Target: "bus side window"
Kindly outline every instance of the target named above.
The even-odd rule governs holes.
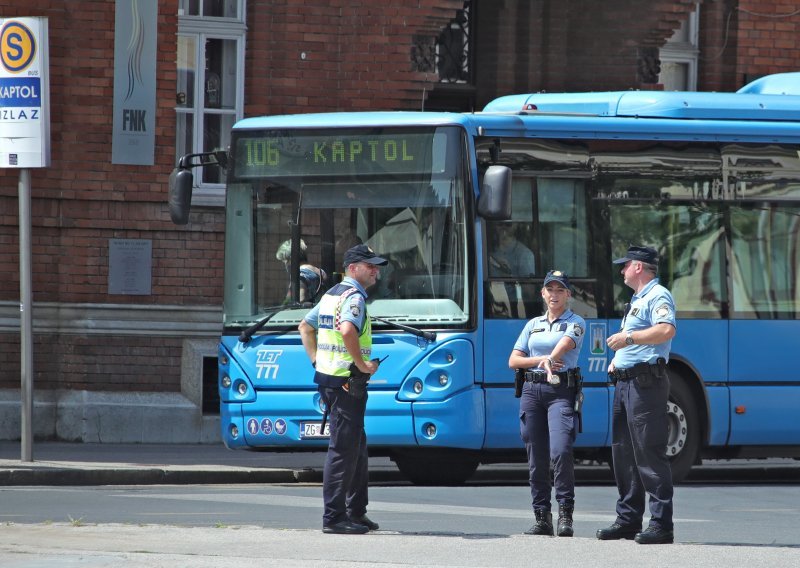
[[[538,178],[536,183],[537,213],[539,225],[539,248],[543,271],[554,269],[562,270],[572,278],[579,277],[588,277],[589,240],[589,223],[587,217],[585,181],[580,180],[544,178]]]

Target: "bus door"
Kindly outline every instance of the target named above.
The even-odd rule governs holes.
[[[761,202],[731,207],[731,237],[732,317],[730,321],[730,404],[732,409],[730,445],[800,445],[800,429],[797,425],[797,410],[800,406],[800,368],[798,364],[798,339],[800,335],[800,285],[797,278],[800,273],[800,206],[791,203]],[[774,192],[778,193],[783,184],[773,181]]]
[[[513,371],[508,368],[508,358],[526,322],[545,313],[541,292],[545,273],[557,268],[568,274],[573,288],[572,310],[587,321],[586,334],[594,333],[594,353],[590,353],[592,337],[585,336],[579,359],[586,385],[582,434],[578,435],[577,445],[587,447],[605,446],[608,442],[610,405],[605,370],[606,360],[604,339],[607,333],[606,323],[597,319],[597,281],[590,260],[595,254],[588,213],[588,186],[585,180],[529,176],[514,172],[512,218],[508,221],[483,223],[486,230],[484,258],[484,381],[487,405],[487,448],[504,448],[521,446],[519,430],[519,400],[513,397]]]

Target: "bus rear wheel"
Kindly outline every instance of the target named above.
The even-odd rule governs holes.
[[[479,464],[478,458],[450,453],[436,454],[427,454],[404,453],[391,456],[398,468],[403,475],[416,485],[461,485],[474,474]]]
[[[680,483],[687,477],[692,467],[698,460],[700,446],[701,432],[700,416],[695,401],[685,380],[678,374],[673,371],[669,370],[670,390],[667,406],[667,419],[668,427],[666,452],[670,461],[673,483]],[[607,455],[609,466],[613,472],[613,461],[610,450]]]
[[[693,465],[697,462],[700,448],[701,429],[700,418],[696,403],[687,384],[683,378],[673,371],[669,371],[670,381],[670,391],[667,409],[668,430],[667,447],[667,455],[670,460],[673,482],[678,483],[684,480],[688,475]]]

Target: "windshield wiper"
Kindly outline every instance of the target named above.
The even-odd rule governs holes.
[[[264,312],[268,314],[266,317],[247,328],[241,333],[238,339],[242,343],[247,343],[257,331],[267,324],[274,315],[281,311],[289,309],[301,309],[314,307],[312,303],[306,302],[302,303],[298,302],[292,302],[286,304],[265,308]]]
[[[436,333],[423,330],[387,320],[374,316],[370,316],[371,319],[410,333],[415,336],[423,339],[430,343],[436,342]]]

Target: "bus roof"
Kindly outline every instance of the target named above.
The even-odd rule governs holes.
[[[603,117],[622,117],[682,119],[775,121],[800,120],[800,96],[756,93],[752,92],[730,93],[640,91],[627,92],[547,93],[505,96],[491,102],[484,108],[484,112],[516,112],[576,114]]]
[[[539,112],[577,114],[603,116],[684,119],[775,121],[800,120],[800,72],[768,75],[752,82],[735,93],[639,91],[567,93],[544,93],[513,95],[497,98],[484,108],[484,112]]]
[[[235,124],[234,130],[440,126],[459,125],[473,136],[485,136],[531,138],[589,139],[594,138],[704,141],[800,143],[800,73],[784,73],[764,77],[733,93],[643,91],[527,94],[501,97],[487,105],[483,112],[470,113],[394,111],[346,112],[267,116],[243,119]]]

